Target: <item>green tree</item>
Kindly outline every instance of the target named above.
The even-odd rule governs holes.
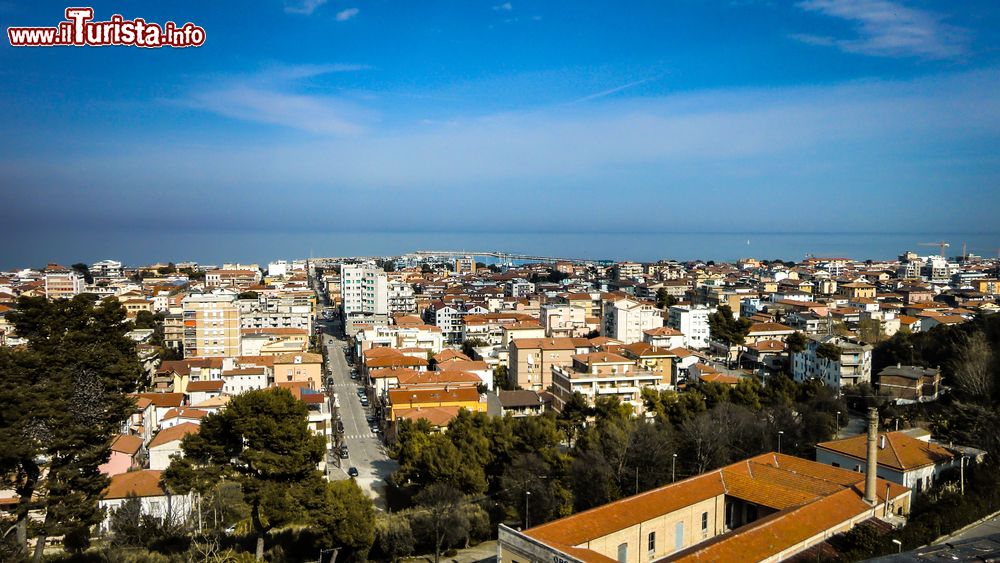
[[[351,561],[367,561],[367,555],[374,540],[374,507],[371,501],[358,486],[354,480],[342,480],[323,484],[323,501],[312,517],[312,523],[320,534],[319,549],[341,548],[336,559]]]
[[[658,308],[666,310],[675,305],[679,302],[678,298],[669,294],[668,289],[664,287],[662,287],[657,290],[656,299],[656,303]]]
[[[256,539],[256,559],[263,559],[266,535],[269,530],[303,519],[315,506],[316,491],[323,491],[323,475],[315,468],[325,453],[324,439],[313,434],[308,427],[308,411],[306,405],[281,388],[246,392],[234,397],[224,410],[203,419],[199,432],[187,435],[182,442],[184,458],[175,458],[164,474],[164,481],[173,489],[182,493],[192,490],[203,492],[223,478],[233,480],[241,485],[245,501],[250,508],[251,523]]]
[[[836,345],[828,342],[818,345],[816,353],[816,357],[826,359],[832,362],[839,362],[843,351]]]
[[[76,263],[71,266],[71,269],[79,273],[83,277],[86,284],[91,284],[95,281],[91,273],[87,264],[83,263]]]
[[[797,331],[786,338],[786,344],[790,353],[800,353],[805,350],[806,345],[808,341],[806,337],[803,333]]]
[[[745,318],[736,319],[730,306],[728,305],[722,305],[718,307],[716,312],[709,315],[709,322],[710,334],[712,338],[729,346],[738,345],[743,344],[752,322]]]
[[[27,546],[29,511],[39,511],[45,515],[34,529],[37,542],[34,558],[40,560],[47,536],[64,535],[67,549],[82,550],[89,544],[89,530],[103,518],[97,500],[109,481],[97,468],[109,458],[111,440],[135,406],[129,395],[145,383],[132,340],[124,336],[129,328],[123,307],[115,300],[107,300],[96,306],[89,296],[79,296],[70,300],[50,301],[44,298],[20,298],[17,310],[8,316],[18,334],[28,341],[25,349],[0,350],[0,457],[0,477],[20,497],[15,512],[18,545]]]
[[[388,559],[389,563],[396,563],[399,559],[414,552],[415,542],[409,519],[406,514],[382,514],[375,522],[374,530],[377,544],[381,553]]]

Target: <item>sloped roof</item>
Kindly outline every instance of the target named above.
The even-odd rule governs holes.
[[[878,447],[878,465],[902,471],[908,471],[954,458],[956,454],[939,445],[912,437],[903,431],[882,433],[878,435],[879,446],[882,446],[884,437],[884,447]],[[862,461],[866,459],[867,445],[867,437],[864,433],[853,437],[816,444],[817,449],[823,449],[858,459]]]
[[[117,452],[133,455],[138,452],[142,445],[142,437],[135,435],[118,435],[113,441],[111,445],[111,450]]]
[[[188,434],[200,431],[200,427],[197,423],[186,422],[161,430],[157,434],[150,442],[148,446],[150,449],[173,441],[181,439]]]
[[[160,485],[161,471],[157,470],[141,470],[123,473],[112,476],[109,486],[103,491],[102,498],[107,499],[114,499],[125,498],[131,494],[140,497],[165,496],[165,492]]]

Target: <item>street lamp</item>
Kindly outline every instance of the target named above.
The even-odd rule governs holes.
[[[675,473],[676,466],[677,454],[673,452],[672,457],[672,478],[671,482],[674,482],[676,477],[676,471]]]
[[[781,454],[781,436],[783,435],[783,431],[780,429],[777,433],[777,453]]]
[[[529,529],[529,503],[531,492],[526,490],[525,495],[525,530]]]
[[[839,423],[841,412],[842,411],[836,411],[837,421],[837,426],[836,437],[839,438],[840,422]]]
[[[897,545],[897,553],[901,553],[901,549],[902,545],[901,541],[897,539],[892,539],[891,542]]]

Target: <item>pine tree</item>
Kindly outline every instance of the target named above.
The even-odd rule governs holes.
[[[18,335],[29,341],[26,348],[0,354],[0,433],[0,474],[17,492],[20,501],[16,509],[18,543],[26,547],[28,511],[39,510],[45,515],[38,531],[34,560],[40,561],[47,536],[66,535],[65,546],[71,550],[83,550],[89,545],[89,530],[102,519],[97,500],[109,481],[97,468],[109,459],[111,440],[135,407],[129,395],[145,383],[132,341],[125,336],[130,327],[125,321],[125,311],[115,299],[96,304],[91,296],[79,296],[70,300],[52,301],[42,298],[20,298],[17,311],[9,316]]]
[[[164,476],[165,483],[174,490],[183,493],[193,490],[202,492],[222,478],[231,479],[241,485],[245,501],[250,508],[251,523],[256,537],[256,559],[263,559],[266,533],[270,530],[305,518],[320,506],[324,484],[322,474],[316,468],[325,453],[324,439],[313,434],[308,427],[308,409],[286,389],[253,390],[234,397],[222,412],[208,416],[202,422],[199,432],[187,435],[182,442],[184,457],[173,461]]]

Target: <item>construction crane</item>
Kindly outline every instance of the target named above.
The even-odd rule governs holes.
[[[939,255],[944,258],[945,254],[945,249],[950,247],[949,243],[942,241],[937,242],[933,242],[917,243],[921,246],[935,246],[939,247]]]

